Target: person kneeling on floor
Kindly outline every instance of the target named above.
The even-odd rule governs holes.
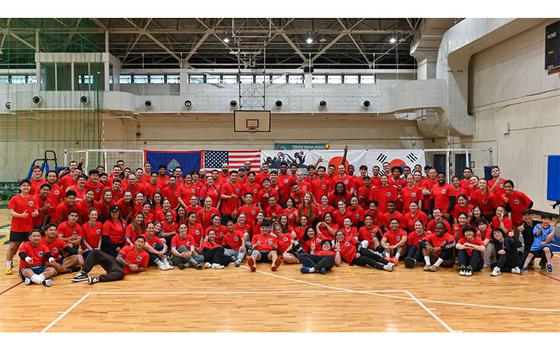
[[[516,274],[520,274],[520,270],[519,266],[521,259],[518,253],[517,249],[523,245],[520,240],[514,237],[514,232],[510,231],[506,235],[503,229],[498,227],[499,228],[493,228],[492,233],[493,241],[493,245],[497,255],[497,262],[491,264],[492,269],[491,276],[499,276],[503,272],[510,272]]]
[[[485,249],[484,242],[479,237],[475,236],[475,229],[470,226],[466,226],[463,229],[463,233],[464,237],[460,238],[456,244],[456,248],[458,252],[458,261],[460,265],[459,272],[459,276],[472,276],[474,271],[480,271],[483,267],[483,260],[482,256]]]
[[[550,225],[551,216],[547,214],[542,214],[542,223],[536,225],[533,230],[534,241],[526,255],[524,264],[521,271],[526,273],[528,265],[534,257],[545,259],[547,272],[552,273],[552,267],[551,260],[553,255],[552,253],[550,244],[555,235],[555,228]]]
[[[134,242],[134,246],[125,246],[119,252],[116,258],[96,248],[90,252],[86,259],[81,272],[71,280],[74,282],[88,281],[88,284],[93,284],[99,282],[109,282],[121,280],[127,275],[144,271],[147,268],[149,260],[149,255],[144,249],[146,241],[145,236],[137,236]],[[103,275],[90,277],[88,275],[95,265],[100,265],[108,273]]]
[[[51,255],[47,246],[42,243],[41,233],[37,230],[33,230],[29,235],[29,241],[22,243],[19,249],[18,255],[21,259],[20,264],[20,269],[19,273],[26,286],[32,284],[30,283],[41,284],[48,287],[52,286],[52,282],[51,278],[57,275],[56,269],[47,264],[56,261]]]
[[[144,248],[149,255],[149,264],[153,264],[157,265],[160,270],[170,270],[174,268],[169,264],[167,257],[168,246],[165,239],[157,237],[155,234],[155,225],[153,222],[149,222],[146,227],[146,233],[143,235],[146,240]]]
[[[447,267],[452,267],[454,264],[454,258],[453,253],[455,245],[455,240],[453,236],[446,231],[446,225],[442,222],[437,222],[434,229],[435,233],[428,234],[424,239],[420,241],[420,245],[425,262],[424,271],[437,272],[440,266]],[[436,262],[432,265],[432,261]]]

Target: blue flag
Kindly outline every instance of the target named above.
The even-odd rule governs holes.
[[[159,166],[166,166],[169,174],[173,172],[176,167],[180,166],[184,175],[195,170],[200,170],[202,161],[202,151],[199,150],[195,151],[170,151],[144,150],[144,156],[145,162],[149,162],[151,164],[153,172],[157,172]]]

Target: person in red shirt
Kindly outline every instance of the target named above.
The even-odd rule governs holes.
[[[76,249],[57,236],[57,226],[53,223],[49,223],[45,229],[45,235],[42,240],[42,241],[48,248],[55,261],[49,262],[49,265],[55,268],[58,274],[67,273],[78,270],[82,264],[83,266],[84,260],[80,252],[82,252],[81,247],[80,249]]]
[[[20,257],[19,274],[25,285],[30,285],[31,283],[40,284],[48,287],[52,286],[52,282],[51,278],[57,275],[56,269],[48,264],[55,261],[46,245],[42,241],[41,234],[38,230],[34,230],[28,234],[28,241],[24,242],[19,246],[18,255]]]
[[[465,213],[461,213],[456,221],[453,225],[451,234],[454,236],[456,241],[465,236],[463,234],[464,229],[468,226],[468,217]]]
[[[372,187],[376,187],[381,185],[380,171],[380,167],[376,165],[372,167],[372,174],[371,179],[370,177]]]
[[[103,227],[102,223],[98,222],[98,213],[96,208],[90,208],[88,214],[88,221],[82,225],[82,230],[83,234],[82,239],[82,244],[84,249],[83,256],[86,259],[88,254],[94,249],[101,249],[101,236]]]
[[[256,262],[272,262],[271,270],[276,271],[281,264],[282,261],[277,252],[277,238],[271,235],[269,226],[263,225],[261,228],[260,234],[254,235],[252,239],[252,246],[253,250],[251,255],[248,258],[248,262],[251,272],[256,272]]]
[[[282,214],[287,216],[289,221],[290,226],[297,226],[298,224],[299,219],[298,210],[295,201],[291,197],[286,200],[285,206],[286,204],[286,208],[282,211]]]
[[[486,219],[490,221],[494,213],[495,209],[499,204],[499,197],[489,191],[487,181],[484,179],[480,179],[478,189],[472,189],[471,194],[470,203],[474,206],[478,206],[481,210],[483,215]]]
[[[460,185],[467,193],[471,193],[470,192],[473,188],[475,189],[478,187],[472,187],[471,178],[473,177],[473,173],[471,168],[467,167],[465,167],[463,171],[463,179],[460,180]]]
[[[144,234],[145,230],[144,220],[144,216],[142,212],[137,212],[134,216],[132,222],[126,227],[125,232],[125,237],[126,245],[133,246],[137,236]]]
[[[149,177],[149,181],[142,181],[142,184],[144,184],[148,193],[150,198],[153,198],[154,194],[157,192],[161,193],[162,189],[158,184],[157,178],[158,179],[157,173],[153,172]]]
[[[333,206],[329,205],[329,200],[327,196],[328,195],[323,195],[320,199],[320,203],[316,206],[317,214],[317,218],[320,219],[324,216],[326,212],[332,213],[336,210]]]
[[[356,227],[354,225],[353,227],[352,219],[347,217],[347,218],[344,219],[343,224],[341,230],[345,235],[346,236],[352,236],[358,238],[358,231]]]
[[[222,225],[222,221],[220,216],[219,215],[215,215],[212,219],[212,225],[211,225],[205,230],[205,234],[204,241],[206,241],[210,233],[214,233],[214,237],[215,241],[218,245],[222,245],[223,243],[223,239],[227,232],[227,230],[226,226]],[[244,216],[243,214],[242,217]]]
[[[460,214],[463,213],[467,216],[469,221],[471,221],[472,216],[473,206],[468,203],[468,198],[465,194],[461,194],[457,196],[457,204],[456,204],[451,212],[451,217],[452,217],[455,222]]]
[[[512,222],[511,219],[506,216],[505,206],[498,206],[496,209],[496,215],[493,217],[491,225],[492,228],[501,228],[507,233],[514,230],[514,227]]]
[[[96,201],[100,200],[104,186],[101,182],[100,184],[99,178],[100,174],[98,170],[94,169],[93,169],[88,172],[89,178],[86,183],[85,186],[86,190],[93,190],[95,195],[95,199]]]
[[[110,187],[106,187],[106,189],[110,190],[112,194],[112,198],[115,202],[122,198],[124,194],[124,192],[122,189],[122,181],[118,178],[116,178]],[[152,195],[150,192],[150,197],[151,199]]]
[[[312,189],[313,196],[316,198],[320,198],[325,195],[328,195],[330,190],[331,185],[331,181],[325,177],[326,170],[324,166],[319,166],[317,170],[317,177],[311,181]]]
[[[470,195],[470,191],[468,188],[466,189],[462,186],[460,181],[458,177],[457,176],[453,176],[450,183],[454,190],[456,201],[459,195],[464,195],[468,198]]]
[[[182,188],[176,183],[176,177],[172,174],[168,179],[168,185],[162,191],[163,197],[169,200],[171,205],[171,210],[176,210],[180,203],[184,207],[187,205],[182,201],[183,192]],[[190,198],[190,193],[186,195]]]
[[[141,235],[136,238],[133,246],[127,246],[120,250],[116,258],[100,250],[94,249],[87,257],[81,272],[71,280],[74,282],[88,281],[89,285],[101,282],[109,282],[121,280],[127,275],[144,271],[148,267],[149,255],[144,249],[146,241],[145,237]],[[90,277],[89,274],[95,265],[100,265],[107,273],[103,275]]]
[[[37,217],[33,217],[33,228],[42,231],[48,220],[50,218],[48,214],[52,212],[56,205],[51,201],[50,196],[51,186],[47,183],[43,183],[40,187],[37,192],[32,198],[38,213]]]
[[[331,191],[328,196],[329,200],[329,204],[335,206],[337,205],[339,201],[343,201],[344,203],[349,204],[350,203],[350,199],[352,195],[347,189],[344,183],[340,182],[335,184],[334,185],[334,190]]]
[[[157,185],[161,188],[165,188],[168,184],[168,180],[169,178],[167,174],[167,167],[164,165],[162,165],[158,167],[158,172]]]
[[[124,190],[129,191],[131,192],[133,197],[135,198],[138,193],[142,193],[144,195],[142,196],[147,196],[149,193],[147,189],[144,185],[144,184],[138,182],[136,175],[132,173],[128,175],[128,186],[125,187],[127,188],[123,188]],[[162,187],[160,186],[160,188],[164,188]]]
[[[420,246],[422,249],[422,253],[424,257],[425,265],[423,268],[424,271],[437,272],[440,266],[447,267],[452,267],[454,263],[454,258],[453,253],[455,245],[455,240],[453,236],[446,232],[446,228],[442,221],[435,224],[435,233],[428,233],[424,240],[420,241]]]
[[[298,243],[295,239],[295,235],[293,231],[291,232],[287,229],[283,229],[283,227],[278,221],[273,224],[274,236],[277,240],[278,248],[278,254],[282,256],[282,260],[286,263],[290,264],[294,264],[298,263],[297,253],[293,251],[292,246],[294,243]]]
[[[342,231],[337,231],[335,238],[335,252],[338,248],[340,251],[341,259],[352,265],[357,265],[391,272],[393,270],[394,264],[381,256],[367,249],[362,247],[356,238],[351,236],[345,236]]]
[[[409,209],[407,213],[403,217],[404,224],[404,228],[409,232],[415,231],[414,225],[417,220],[421,221],[424,227],[426,227],[428,223],[428,216],[424,212],[420,210],[417,202],[411,201],[409,205]]]
[[[225,249],[216,240],[216,233],[214,230],[210,230],[205,240],[202,244],[202,254],[204,258],[205,263],[203,268],[222,269],[228,265],[231,261],[230,257],[224,255]]]
[[[402,205],[403,208],[402,213],[404,214],[408,213],[410,202],[414,201],[418,203],[420,207],[423,197],[422,191],[421,187],[415,184],[413,175],[408,175],[406,178],[406,186],[403,187],[400,192],[401,193]]]
[[[428,167],[427,173],[427,177],[421,180],[419,184],[422,189],[423,200],[422,205],[422,210],[430,216],[432,211],[430,210],[431,204],[433,198],[432,193],[433,187],[438,184],[437,177],[437,170]]]
[[[283,208],[276,202],[276,197],[274,196],[270,196],[269,199],[269,205],[266,209],[265,212],[265,216],[267,221],[271,222],[277,219],[281,216],[283,212]]]
[[[256,178],[256,182],[257,184],[262,185],[263,182],[265,178],[269,178],[270,176],[270,168],[269,164],[265,162],[261,165],[261,169],[259,173],[257,174]]]
[[[359,207],[359,202],[358,198],[354,196],[350,200],[350,204],[347,208],[347,211],[350,213],[353,226],[357,227],[361,227],[364,223],[364,215],[365,211],[360,205]]]
[[[85,175],[81,175],[77,180],[77,184],[69,187],[66,190],[66,192],[70,191],[74,191],[76,194],[76,201],[82,201],[87,191],[86,185],[87,183],[87,178]]]
[[[272,188],[270,179],[265,177],[262,183],[262,188],[260,189],[256,199],[257,203],[264,212],[267,209],[269,204],[269,200],[268,200],[270,196],[274,196],[277,202],[279,198],[278,193],[276,189]]]
[[[354,181],[353,176],[346,174],[345,166],[343,164],[339,164],[341,165],[338,165],[338,174],[332,178],[332,186],[336,188],[337,184],[339,183],[343,183],[346,189],[350,195],[354,194],[356,192],[356,188],[354,184]]]
[[[344,223],[344,219],[346,218],[350,218],[352,222],[353,216],[352,218],[352,213],[348,211],[346,207],[346,203],[343,201],[339,201],[337,204],[338,210],[334,211],[332,214],[333,219],[335,224],[336,224],[340,227],[342,227]]]
[[[98,210],[100,216],[99,220],[103,222],[108,218],[109,214],[109,210],[110,206],[115,205],[116,205],[116,199],[115,201],[112,195],[113,195],[111,190],[107,189],[105,189],[102,194],[101,200],[97,201],[94,205]],[[84,221],[86,220],[81,220]]]
[[[250,227],[256,220],[256,215],[261,211],[259,207],[253,204],[253,200],[254,196],[251,192],[247,192],[243,197],[244,201],[244,204],[237,209],[238,214],[239,216],[242,212],[246,217],[247,223]]]
[[[54,204],[53,208],[55,208],[62,199],[63,197],[63,191],[61,187],[58,183],[58,174],[54,171],[52,170],[47,172],[46,179],[47,183],[50,185],[51,189],[49,196],[49,200]]]
[[[378,210],[384,214],[387,210],[387,204],[390,199],[394,201],[398,199],[398,192],[397,188],[393,186],[388,184],[388,177],[385,175],[381,175],[381,185],[375,188],[372,192],[372,196],[370,197],[370,201],[376,201],[377,203]]]
[[[280,172],[277,176],[278,180],[278,189],[280,200],[279,202],[282,204],[286,201],[289,196],[291,187],[295,180],[295,179],[292,175],[287,173],[288,166],[286,162],[282,162],[280,166]]]
[[[222,243],[225,249],[224,254],[225,256],[229,256],[235,264],[236,267],[239,267],[245,257],[246,251],[246,236],[240,231],[235,229],[235,224],[231,220],[226,223],[227,232],[223,237]]]
[[[92,189],[88,190],[84,196],[83,200],[77,202],[74,209],[79,212],[79,217],[81,222],[83,222],[87,221],[89,209],[94,207],[96,208],[99,206],[95,204],[94,198],[95,194],[94,193]]]
[[[205,184],[201,187],[199,194],[200,198],[206,200],[206,198],[210,198],[212,200],[211,205],[212,207],[216,208],[220,206],[220,192],[217,188],[214,183],[214,179],[212,177],[208,177]]]
[[[37,194],[39,189],[41,185],[47,183],[46,179],[42,178],[43,172],[40,166],[34,166],[32,170],[32,175],[30,179],[29,178],[31,188],[30,191],[30,195],[34,195]]]
[[[192,235],[188,234],[188,228],[186,224],[179,224],[179,232],[172,238],[171,245],[171,253],[173,264],[177,266],[181,270],[190,267],[200,270],[204,268],[201,263],[204,261],[204,257],[196,252],[197,243],[195,241]]]
[[[490,192],[495,194],[499,197],[501,197],[504,192],[504,189],[505,179],[501,177],[501,175],[500,170],[498,166],[494,166],[491,171],[491,173],[492,179],[488,181],[488,187]]]
[[[237,171],[232,171],[229,176],[229,179],[225,181],[222,187],[221,192],[221,204],[220,209],[222,217],[225,221],[231,220],[237,213],[237,209],[240,203],[241,193],[242,191],[240,186],[237,182]]]
[[[302,265],[300,269],[301,273],[320,273],[324,275],[332,269],[335,265],[340,266],[342,261],[339,246],[333,252],[331,243],[328,239],[321,242],[321,249],[314,254],[300,253],[298,255],[298,260]]]
[[[369,207],[369,203],[371,202],[372,195],[374,188],[372,184],[371,180],[369,176],[365,176],[363,179],[364,184],[358,187],[357,192],[357,196],[360,206],[365,210]]]
[[[126,223],[120,216],[120,211],[118,206],[115,205],[110,207],[110,216],[103,225],[102,230],[102,242],[101,249],[106,253],[112,256],[116,256],[121,249],[125,246]]]
[[[432,188],[432,202],[430,207],[432,210],[436,208],[440,209],[444,215],[449,221],[450,214],[455,204],[455,190],[450,184],[446,183],[445,173],[439,172],[437,178],[438,184]]]
[[[418,263],[422,262],[422,248],[420,247],[421,241],[423,241],[426,236],[425,226],[421,220],[416,220],[413,224],[413,231],[408,235],[407,240],[407,252],[406,256],[404,260],[406,268],[413,268]]]
[[[7,250],[6,257],[6,266],[5,275],[13,275],[13,258],[18,250],[22,242],[27,241],[29,234],[33,229],[33,218],[40,216],[35,202],[30,194],[31,186],[29,180],[24,179],[19,184],[20,194],[16,194],[9,200],[8,211],[11,217],[10,236],[9,238],[10,244]]]
[[[432,213],[433,215],[433,219],[428,222],[427,229],[428,232],[435,232],[435,230],[436,224],[440,222],[444,224],[445,229],[446,233],[453,234],[452,232],[450,223],[444,218],[440,209],[434,209]]]
[[[456,246],[458,257],[458,262],[460,266],[459,271],[459,276],[472,276],[473,272],[480,271],[483,267],[483,260],[482,256],[485,249],[484,242],[475,236],[475,228],[468,226],[463,229],[464,236],[457,242]]]
[[[82,176],[83,174],[82,169],[80,168],[76,168],[72,171],[72,165],[70,168],[70,172],[65,174],[66,173],[61,172],[59,175],[59,181],[58,181],[61,186],[63,190],[67,190],[70,186],[74,186],[77,185],[78,178]]]
[[[390,225],[390,221],[393,219],[397,219],[399,226],[405,226],[405,222],[403,214],[396,210],[396,202],[392,200],[389,200],[387,204],[387,212],[384,213],[383,218],[385,223]],[[387,230],[391,227],[385,227],[386,229],[384,230]]]
[[[506,180],[503,187],[504,189],[504,193],[501,197],[506,206],[509,207],[509,211],[511,212],[511,218],[512,222],[515,227],[522,225],[523,221],[523,211],[533,208],[533,201],[524,193],[520,191],[514,190],[514,183],[510,180]]]
[[[148,223],[146,226],[144,236],[146,240],[144,247],[145,251],[148,252],[149,258],[149,265],[153,264],[157,265],[159,269],[166,271],[174,268],[169,264],[167,257],[168,247],[164,239],[157,237],[155,233],[156,228],[154,223]]]
[[[60,223],[57,227],[58,237],[70,245],[77,250],[80,248],[82,240],[82,235],[83,235],[81,226],[78,221],[79,219],[79,215],[77,211],[74,210],[69,212],[67,219],[67,221]]]
[[[382,237],[382,230],[378,226],[374,225],[373,221],[373,217],[371,215],[367,214],[364,219],[365,223],[359,230],[358,234],[360,242],[362,247],[368,249],[375,251],[379,248],[380,244],[380,240]]]
[[[381,241],[380,242],[381,247],[384,248],[385,258],[396,265],[398,264],[400,256],[405,255],[406,249],[407,233],[400,228],[399,221],[397,218],[391,218],[389,222],[389,229],[385,232]]]
[[[401,177],[402,173],[402,169],[398,166],[395,166],[391,168],[391,176],[388,176],[388,184],[397,188],[398,193],[406,186],[406,182]]]
[[[256,183],[256,176],[255,172],[250,171],[252,172],[249,172],[247,178],[247,182],[243,184],[242,196],[243,195],[247,194],[245,193],[250,193],[256,198],[260,189],[260,185]]]

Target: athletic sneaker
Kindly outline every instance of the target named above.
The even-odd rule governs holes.
[[[497,267],[494,267],[490,275],[496,277],[500,275],[501,273],[501,272],[500,268],[496,266]]]
[[[300,269],[300,272],[306,274],[306,273],[310,273],[309,268],[310,270],[310,268],[306,266],[302,266]]]
[[[204,266],[202,264],[198,263],[193,266],[193,267],[198,270],[200,270],[204,269]]]
[[[406,257],[404,260],[405,266],[407,268],[414,268],[415,264],[416,266],[416,261],[415,259],[410,257]]]
[[[429,266],[428,270],[431,272],[437,272],[438,270],[438,266],[434,265],[430,265],[432,266]]]
[[[206,262],[203,267],[205,269],[212,268],[212,264],[208,262]]]
[[[392,265],[388,264],[383,266],[383,270],[387,271],[392,272],[393,268]]]
[[[399,261],[398,259],[393,257],[394,258],[388,258],[388,261],[394,264],[394,265],[398,265]]]
[[[528,269],[524,267],[522,268],[520,268],[520,273],[527,273],[528,271]]]
[[[276,271],[281,264],[282,264],[282,260],[279,258],[277,258],[274,263],[272,267],[271,268],[272,271]]]
[[[81,272],[73,278],[72,279],[73,282],[79,282],[88,280],[88,275],[85,273]]]
[[[212,269],[222,269],[225,267],[222,265],[217,263],[213,263],[212,265]]]
[[[51,279],[47,279],[42,281],[42,285],[46,286],[47,287],[51,287],[53,283]]]
[[[426,265],[428,264],[424,265],[423,270],[424,271],[429,271],[430,265]]]
[[[24,283],[27,287],[28,286],[31,284],[31,279],[30,279],[27,277],[25,277]]]
[[[12,268],[6,268],[5,271],[5,275],[13,275],[13,271]]]
[[[320,274],[321,274],[325,275],[327,272],[326,268],[324,267],[323,267],[319,270]]]
[[[461,276],[465,276],[466,268],[464,265],[461,265],[459,269],[459,275]]]
[[[184,270],[188,265],[187,263],[180,263],[176,266],[180,269],[178,270]]]
[[[469,265],[469,267],[468,265],[465,272],[465,276],[469,277],[473,275],[473,273],[472,266]]]
[[[552,273],[553,269],[552,268],[552,264],[548,263],[547,265],[546,263],[546,268],[548,273]]]
[[[514,267],[516,268],[512,268],[511,271],[512,274],[521,274],[521,271],[519,267]]]
[[[88,280],[88,284],[91,285],[99,282],[99,277],[95,276],[93,277],[89,277]]]
[[[248,259],[248,264],[250,268],[251,272],[255,272],[256,270],[255,262],[254,258],[250,257]]]
[[[241,262],[242,261],[238,259],[236,261],[235,259],[234,265],[235,263],[235,267],[240,267]]]

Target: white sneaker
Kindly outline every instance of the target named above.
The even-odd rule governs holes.
[[[204,265],[204,269],[212,268],[212,264],[208,262],[207,261]]]
[[[511,273],[514,274],[521,274],[521,271],[519,267],[514,267],[516,268],[512,268]]]
[[[168,261],[167,260],[164,264],[164,265],[166,268],[166,270],[170,270],[174,269],[174,267],[170,265]]]
[[[27,277],[25,277],[24,283],[27,287],[28,286],[31,284],[31,279]]]
[[[496,277],[500,275],[501,273],[501,271],[499,267],[494,267],[494,268],[491,273],[490,275]]]
[[[466,271],[466,267],[464,266],[460,266],[459,273],[460,276],[465,276]]]
[[[214,263],[210,266],[214,269],[223,269],[224,267],[223,265],[216,263]]]
[[[383,270],[387,271],[392,272],[393,268],[393,265],[391,264],[387,264],[383,266]]]

